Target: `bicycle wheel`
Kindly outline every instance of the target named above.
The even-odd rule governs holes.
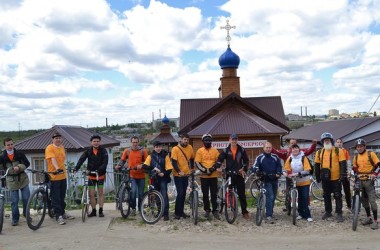
[[[32,193],[28,201],[26,209],[26,218],[27,224],[30,229],[35,230],[39,229],[43,222],[46,214],[47,200],[47,196],[44,190],[42,189],[37,189],[32,192]]]
[[[286,180],[283,176],[282,178],[278,179],[278,187],[276,199],[281,202],[284,202],[285,201],[286,191]]]
[[[353,213],[352,230],[355,231],[356,231],[357,227],[359,211],[360,203],[359,196],[360,195],[356,194],[353,199]]]
[[[259,190],[258,189],[258,179],[254,180],[250,183],[249,190],[252,197],[256,200],[257,200]]]
[[[88,215],[89,204],[88,195],[88,186],[84,186],[83,188],[82,201],[82,222],[85,222],[86,218]]]
[[[266,198],[265,194],[261,193],[259,193],[257,204],[256,219],[256,225],[259,226],[260,226],[265,215],[265,206]]]
[[[197,225],[198,219],[198,204],[199,202],[198,193],[195,189],[191,194],[191,205],[192,213],[194,224],[195,225]]]
[[[321,183],[319,183],[315,181],[313,181],[310,187],[310,191],[313,197],[318,200],[323,201],[323,191]]]
[[[168,188],[167,186],[168,193],[168,197],[170,205],[171,204],[175,202],[177,196],[177,192],[175,184],[173,180],[169,183],[168,184]]]
[[[125,186],[124,185],[121,191],[120,189],[119,206],[120,212],[122,217],[125,218],[126,218],[129,216],[130,212],[130,190]]]
[[[290,216],[292,210],[291,209],[292,205],[291,201],[292,203],[291,198],[290,191],[287,191],[286,194],[285,206],[287,210],[287,215]]]
[[[292,209],[291,207],[292,215],[292,221],[293,225],[296,225],[297,209],[297,192],[294,188],[291,192],[291,203]]]
[[[0,201],[0,234],[1,232],[3,227],[4,211],[4,200],[1,196]]]
[[[222,213],[224,208],[223,190],[224,189],[220,186],[218,190],[217,199],[217,203],[219,211],[219,213]]]
[[[374,184],[376,197],[379,199],[380,199],[380,180],[379,178],[375,178],[377,179],[374,179]]]
[[[236,193],[232,190],[231,190],[227,192],[226,197],[225,213],[225,217],[228,223],[232,224],[236,219],[237,217],[238,208],[237,207],[237,197]]]
[[[161,194],[161,193],[156,190],[152,190],[145,193],[142,200],[140,210],[143,221],[148,224],[153,224],[160,220],[163,214],[164,210],[164,205],[163,198]]]

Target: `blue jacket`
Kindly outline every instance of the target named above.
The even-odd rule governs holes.
[[[282,169],[281,162],[278,156],[274,154],[270,153],[263,153],[258,156],[257,157],[253,165],[253,172],[257,172],[258,171],[262,172],[266,174],[277,174],[280,176],[282,172]],[[269,178],[269,180],[273,179],[273,180],[277,178],[271,177],[273,178]]]

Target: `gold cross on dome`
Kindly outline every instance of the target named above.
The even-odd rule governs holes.
[[[229,24],[229,20],[227,18],[226,23],[228,23],[224,26],[221,26],[221,29],[225,29],[227,30],[227,34],[226,39],[228,43],[228,46],[230,46],[230,41],[231,39],[229,31],[232,29],[235,29],[236,27],[237,26],[232,26]]]

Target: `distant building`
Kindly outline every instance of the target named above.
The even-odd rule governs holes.
[[[339,110],[335,109],[331,109],[328,111],[328,115],[331,116],[339,116]]]
[[[297,121],[302,120],[302,117],[300,115],[296,114],[288,114],[287,117],[288,120],[291,121]]]

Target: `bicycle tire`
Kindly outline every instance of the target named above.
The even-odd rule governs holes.
[[[86,186],[83,187],[82,202],[82,222],[85,222],[86,218],[88,215],[89,202],[88,199],[88,187]]]
[[[222,213],[224,208],[223,190],[222,186],[220,186],[218,190],[217,199],[217,203],[219,211],[219,213]]]
[[[375,178],[374,181],[375,192],[376,198],[380,199],[380,180],[379,178]]]
[[[297,209],[297,193],[295,189],[293,189],[291,194],[292,210],[292,221],[293,225],[296,225]]]
[[[33,191],[29,198],[26,209],[26,218],[27,224],[30,229],[35,230],[39,229],[43,222],[46,214],[47,202],[47,196],[44,190],[40,188]]]
[[[281,202],[285,202],[286,190],[286,180],[285,178],[282,178],[278,179],[278,187],[277,192],[276,199]]]
[[[0,234],[2,231],[4,219],[4,199],[2,198],[0,198]]]
[[[233,224],[237,217],[238,208],[237,207],[237,197],[236,193],[232,190],[228,190],[226,194],[227,199],[226,197],[225,208],[225,216],[226,220],[229,224]]]
[[[261,193],[259,193],[257,204],[256,216],[255,221],[257,226],[260,226],[262,222],[265,215],[265,206],[266,198],[265,194]]]
[[[292,212],[291,208],[292,206],[291,201],[292,203],[291,198],[290,191],[291,190],[287,191],[285,204],[287,211],[287,215],[290,216],[291,214],[291,210]]]
[[[352,230],[355,231],[356,231],[358,222],[359,211],[360,205],[360,198],[358,194],[356,194],[353,199],[353,213]]]
[[[51,200],[50,191],[47,196],[47,211],[49,212],[47,212],[50,218],[54,218],[55,216],[54,209],[53,209],[51,204]]]
[[[130,208],[130,190],[126,187],[128,186],[123,186],[122,190],[120,191],[119,204],[119,209],[122,217],[127,219],[130,214],[131,209]]]
[[[312,182],[310,189],[310,191],[313,197],[318,200],[323,201],[323,191],[322,186],[321,184],[314,181],[315,182]]]
[[[253,199],[257,201],[258,193],[259,192],[258,187],[258,179],[253,180],[250,184],[249,189],[250,193],[253,198]]]
[[[197,225],[198,219],[198,213],[199,201],[198,192],[195,190],[193,190],[191,196],[191,206],[193,219],[194,225]]]
[[[142,199],[140,210],[140,213],[142,218],[145,223],[150,224],[154,224],[159,221],[163,214],[164,210],[164,206],[163,197],[160,192],[156,190],[152,190],[145,193]]]

